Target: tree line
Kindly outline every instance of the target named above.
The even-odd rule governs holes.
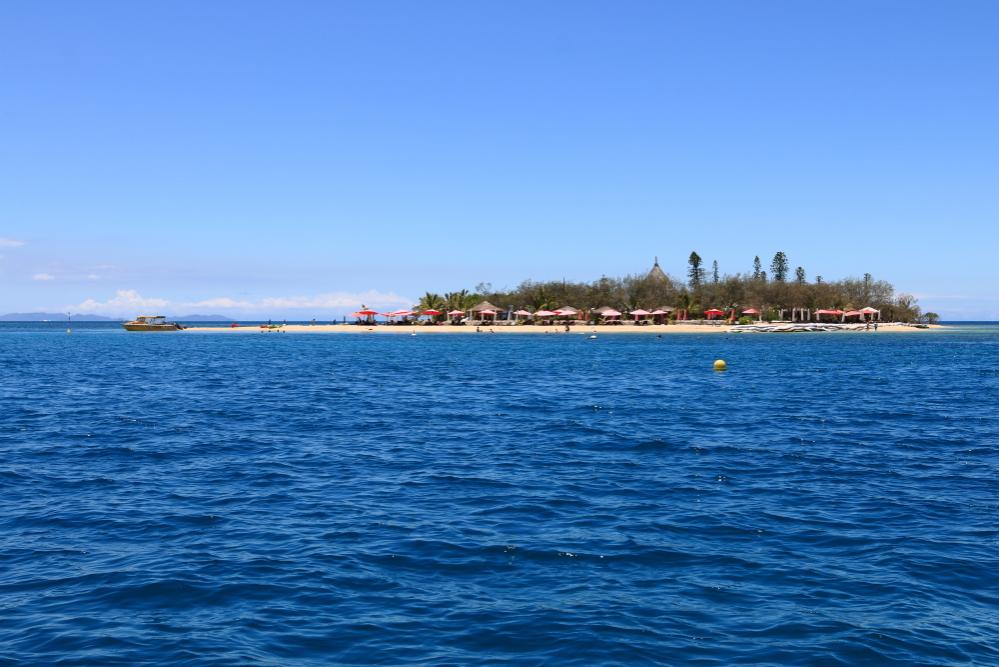
[[[773,257],[767,272],[758,256],[754,257],[752,273],[721,274],[717,261],[712,262],[709,272],[699,254],[691,251],[687,263],[687,275],[684,281],[665,273],[630,275],[618,278],[603,276],[591,282],[525,280],[512,289],[494,289],[490,283],[481,283],[473,290],[464,289],[440,295],[428,292],[419,300],[418,309],[466,310],[485,299],[503,310],[525,309],[531,311],[572,306],[585,311],[608,306],[624,312],[642,308],[649,310],[665,307],[689,311],[691,317],[698,317],[707,309],[761,309],[765,319],[778,319],[780,311],[795,308],[850,310],[870,306],[880,309],[885,319],[904,322],[933,321],[938,317],[933,313],[923,314],[913,295],[896,292],[892,284],[884,280],[876,280],[869,272],[860,277],[829,281],[818,275],[809,281],[805,268],[799,265],[792,270],[787,254],[779,250]]]

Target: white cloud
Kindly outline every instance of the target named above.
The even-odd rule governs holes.
[[[19,240],[8,238],[0,237],[0,247],[20,247],[26,245],[26,242]]]
[[[261,312],[280,310],[323,309],[356,309],[362,304],[378,307],[411,305],[412,301],[395,293],[386,293],[370,290],[362,293],[338,292],[309,296],[266,297],[255,301],[234,299],[229,297],[218,297],[185,304],[188,308],[214,308]]]
[[[32,280],[39,281],[51,281],[56,279],[53,275],[46,273],[37,273],[32,276]]]
[[[256,306],[252,302],[246,301],[242,301],[226,297],[218,297],[185,304],[189,307],[194,308],[209,308],[232,309],[247,310],[252,309]]]
[[[304,297],[300,296],[288,297],[265,298],[260,302],[261,308],[290,308],[294,309],[311,308],[330,309],[359,308],[362,303],[369,306],[402,306],[411,305],[412,300],[393,293],[383,293],[370,290],[362,293],[346,293],[342,292],[317,295],[312,297]]]
[[[78,304],[65,307],[64,310],[81,313],[117,315],[127,315],[134,316],[137,311],[148,309],[162,309],[169,305],[169,301],[165,299],[144,297],[135,290],[117,290],[114,297],[102,302],[94,299],[88,299]]]
[[[143,296],[137,290],[116,290],[114,297],[103,301],[88,299],[78,304],[66,306],[62,310],[81,313],[134,316],[141,311],[155,310],[163,314],[184,315],[207,310],[238,312],[243,315],[256,314],[266,316],[274,316],[291,311],[301,311],[301,316],[318,316],[322,310],[343,312],[355,309],[364,304],[370,307],[385,308],[411,305],[413,301],[394,293],[385,293],[372,290],[358,293],[336,292],[310,296],[267,297],[255,300],[237,299],[229,297],[217,297],[191,302],[173,302],[167,299]]]
[[[91,273],[85,277],[89,280],[99,280],[100,276],[96,274]]]

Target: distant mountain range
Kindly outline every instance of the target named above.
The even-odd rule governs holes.
[[[11,313],[0,316],[0,321],[32,322],[43,321],[64,321],[68,318],[66,313],[55,313],[34,312],[30,313]],[[73,321],[117,321],[113,318],[98,315],[84,314],[73,315]]]
[[[64,321],[68,318],[65,313],[31,312],[33,313],[11,313],[0,316],[0,322],[28,322],[51,321]],[[226,316],[217,314],[204,315],[200,314],[190,314],[182,316],[170,316],[166,318],[171,321],[190,322],[230,322],[235,320]],[[80,322],[93,321],[124,321],[124,318],[115,318],[92,314],[72,314],[72,321]]]

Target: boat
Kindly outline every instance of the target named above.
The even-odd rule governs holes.
[[[157,331],[178,331],[184,328],[180,324],[173,322],[166,322],[165,316],[157,315],[155,316],[141,315],[134,320],[129,322],[123,323],[123,327],[128,331],[142,331],[146,332]]]

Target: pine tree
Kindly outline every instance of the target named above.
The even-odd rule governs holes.
[[[717,285],[720,281],[718,261],[714,259],[712,267],[712,279],[713,283]]]
[[[704,275],[705,271],[702,267],[702,258],[695,252],[691,252],[688,261],[689,267],[688,271],[689,281],[689,285],[692,290],[699,288],[704,280]]]
[[[759,281],[762,275],[762,267],[760,257],[755,255],[753,263],[753,279]]]
[[[778,251],[774,256],[771,266],[772,275],[774,280],[778,282],[785,282],[788,272],[788,262],[786,254],[782,251]]]
[[[805,284],[806,280],[806,273],[802,266],[798,266],[795,270],[796,282],[801,285]]]

